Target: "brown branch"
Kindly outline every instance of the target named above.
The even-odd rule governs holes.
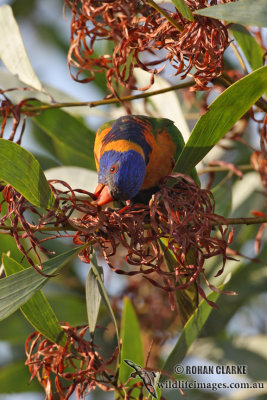
[[[194,86],[195,82],[193,81],[186,82],[161,89],[153,91],[130,96],[126,96],[119,98],[121,99],[116,98],[112,98],[95,101],[90,102],[84,101],[86,102],[67,102],[48,104],[43,104],[39,106],[26,107],[22,107],[21,110],[22,113],[29,113],[40,112],[45,111],[51,109],[74,107],[87,106],[91,108],[103,105],[121,103],[139,99],[146,98],[165,93],[170,91],[177,90],[189,87]]]
[[[227,221],[229,225],[240,225],[244,224],[247,225],[258,224],[267,223],[267,217],[252,217],[244,218],[240,217],[242,218],[226,218],[226,222]]]
[[[222,172],[231,170],[226,166],[208,166],[208,167],[201,169],[203,170],[198,171],[198,175],[201,175],[206,173],[215,172]],[[248,171],[253,170],[252,166],[250,165],[241,165],[236,167],[242,171]]]
[[[258,224],[267,223],[267,217],[242,217],[238,218],[225,218],[225,219],[229,225],[243,225],[241,224],[247,225]],[[75,225],[68,225],[64,227],[46,226],[38,228],[38,232],[50,232],[54,231],[58,232],[63,231],[79,231],[79,225],[75,229]],[[1,234],[12,234],[13,229],[11,228],[13,227],[2,226],[4,227],[0,227],[0,235]],[[147,229],[151,228],[151,224],[145,224],[145,228]],[[18,226],[17,231],[24,231],[23,227],[19,227]],[[34,228],[32,231],[35,232]]]
[[[71,231],[77,231],[78,229],[73,226],[69,224],[68,225],[59,227],[57,226],[46,226],[40,227],[38,228],[38,232],[50,232],[54,231],[58,232]],[[0,226],[0,234],[4,234],[7,232],[12,234],[13,229],[12,227],[4,226]],[[24,231],[24,228],[22,227],[17,227],[17,231],[19,232]],[[32,232],[36,232],[36,229],[32,228]],[[5,231],[6,232],[1,232],[1,231]]]

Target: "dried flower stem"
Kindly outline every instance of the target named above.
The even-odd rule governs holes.
[[[148,4],[165,17],[179,32],[181,32],[183,31],[183,27],[172,18],[168,13],[152,0],[146,0],[147,5]]]

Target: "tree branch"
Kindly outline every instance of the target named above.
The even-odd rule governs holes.
[[[198,175],[202,175],[203,174],[213,172],[221,172],[230,171],[230,168],[226,166],[208,166],[208,167],[201,169],[203,170],[198,171]],[[251,165],[238,165],[240,166],[236,166],[239,170],[244,171],[248,171],[253,170],[253,169]]]
[[[89,102],[86,101],[82,102],[67,102],[47,104],[43,104],[39,106],[26,106],[21,108],[21,113],[35,113],[45,111],[51,109],[55,109],[73,107],[87,106],[91,108],[103,105],[121,103],[139,99],[146,98],[165,93],[170,91],[177,90],[192,86],[196,83],[193,80],[161,89],[130,96],[124,96],[119,99],[114,97],[112,98],[95,101]]]
[[[226,218],[226,222],[227,221],[229,225],[243,225],[241,224],[247,225],[258,224],[267,223],[267,217],[252,217],[244,218],[240,217],[242,218]]]
[[[229,225],[247,225],[258,224],[267,223],[267,216],[263,216],[265,217],[251,217],[229,218],[225,218],[225,219]],[[77,231],[81,230],[77,224],[77,226],[68,224],[64,227],[47,226],[41,227],[38,228],[38,232],[52,232],[57,231],[55,232],[70,231]],[[12,234],[13,229],[12,227],[2,226],[4,227],[0,227],[0,234]],[[17,227],[16,231],[20,232],[24,231],[23,227]],[[150,224],[145,224],[145,225],[147,229],[151,228]],[[33,228],[32,231],[36,233],[36,229]],[[98,229],[100,228],[99,226]],[[86,232],[85,228],[84,229]]]

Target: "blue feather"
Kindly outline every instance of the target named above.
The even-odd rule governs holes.
[[[146,169],[146,165],[142,156],[137,152],[133,150],[129,150],[124,152],[119,152],[112,150],[110,150],[103,153],[99,165],[99,175],[98,180],[99,182],[109,186],[112,195],[115,200],[127,200],[133,198],[139,191],[144,180]],[[116,172],[112,173],[109,169],[113,166],[116,166]]]
[[[116,120],[113,124],[110,130],[103,139],[102,144],[103,147],[109,143],[114,142],[118,140],[127,140],[136,144],[140,146],[144,152],[146,165],[149,160],[149,155],[152,150],[151,146],[147,143],[144,132],[144,128],[138,121],[133,119],[132,116],[123,116]]]

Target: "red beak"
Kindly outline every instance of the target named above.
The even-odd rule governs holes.
[[[92,202],[94,204],[100,206],[107,204],[114,201],[112,200],[114,200],[110,193],[108,186],[105,185],[101,183],[99,183],[96,188],[95,192],[94,193],[97,198],[96,200]]]

